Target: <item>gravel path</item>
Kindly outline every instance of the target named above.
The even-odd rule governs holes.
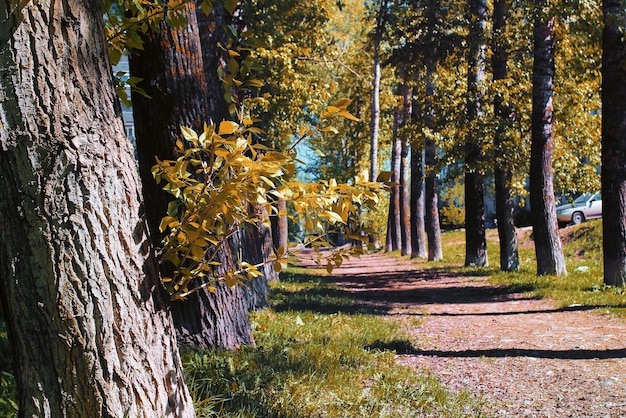
[[[331,280],[366,303],[385,307],[391,320],[400,321],[411,336],[411,341],[391,348],[399,352],[399,361],[409,366],[432,371],[452,390],[466,389],[485,398],[489,415],[501,417],[626,417],[626,321],[609,316],[602,316],[578,306],[558,309],[552,301],[535,299],[488,284],[485,277],[455,276],[443,271],[426,270],[426,266],[375,254],[348,261],[339,269],[335,269]]]

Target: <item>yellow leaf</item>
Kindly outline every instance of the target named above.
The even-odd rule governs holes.
[[[345,108],[349,105],[351,104],[352,100],[348,99],[342,99],[333,104],[335,107],[340,108]]]
[[[169,226],[177,223],[173,217],[171,216],[167,216],[162,219],[162,220],[159,227],[160,232],[164,232],[166,229]]]
[[[264,86],[265,84],[262,80],[256,79],[251,79],[247,81],[246,84],[251,87],[260,88]]]
[[[380,172],[377,178],[377,182],[380,182],[385,183],[390,181],[393,173],[390,171],[386,171],[384,172]]]
[[[341,216],[338,214],[332,211],[327,211],[327,214],[331,223],[342,223],[344,222]]]
[[[228,275],[224,278],[225,284],[231,288],[233,288],[237,283],[237,281],[235,277],[230,275]]]
[[[191,251],[193,256],[196,261],[199,261],[203,259],[205,255],[205,251],[200,247],[196,245],[192,245],[191,247]]]
[[[356,117],[349,112],[345,110],[344,110],[337,113],[341,116],[347,119],[355,121],[360,121],[360,119]]]
[[[264,176],[260,176],[258,177],[270,187],[273,188],[275,188],[275,185],[271,180]]]
[[[187,127],[183,126],[181,126],[181,130],[183,137],[187,140],[191,141],[195,139],[195,140],[199,139],[195,131]],[[181,145],[179,148],[182,148],[182,142]]]
[[[237,130],[239,126],[237,123],[230,121],[222,121],[219,126],[219,132],[217,132],[221,135],[228,135],[233,133]]]

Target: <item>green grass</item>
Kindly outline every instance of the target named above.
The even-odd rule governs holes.
[[[563,239],[568,276],[536,276],[535,252],[529,232],[517,234],[522,237],[520,248],[521,271],[513,273],[499,272],[499,249],[496,233],[488,234],[488,250],[490,267],[476,269],[463,267],[465,250],[464,231],[450,231],[442,234],[444,258],[441,262],[428,264],[428,268],[437,268],[466,274],[470,272],[480,275],[490,275],[493,283],[526,292],[536,297],[553,299],[562,307],[581,304],[580,309],[593,309],[600,313],[611,313],[621,317],[626,316],[626,289],[603,286],[602,245],[601,219],[565,229]]]
[[[417,372],[396,362],[397,351],[413,350],[413,342],[402,333],[398,324],[362,311],[354,300],[334,287],[324,283],[320,277],[287,274],[283,281],[274,285],[272,291],[272,303],[275,309],[253,314],[257,349],[247,348],[234,352],[216,351],[186,351],[183,355],[188,383],[197,403],[200,416],[249,417],[413,417],[428,415],[449,417],[480,416],[481,401],[465,392],[455,394],[448,391],[431,375]]]
[[[16,388],[15,380],[12,372],[12,358],[5,321],[0,320],[0,417],[17,417]]]

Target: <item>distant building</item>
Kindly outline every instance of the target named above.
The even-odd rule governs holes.
[[[127,136],[133,145],[133,147],[136,147],[136,142],[134,122],[132,108],[128,107],[121,103],[122,110],[122,114],[124,122],[125,129]],[[129,64],[127,56],[122,56],[118,65],[114,66],[113,69],[114,73],[121,73],[125,74],[119,78],[126,80],[130,77],[129,70]],[[130,89],[128,85],[125,90],[129,98],[131,94]]]

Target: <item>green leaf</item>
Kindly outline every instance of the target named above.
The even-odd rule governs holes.
[[[237,7],[238,3],[238,0],[224,0],[224,6],[227,11],[232,15],[235,11]]]

